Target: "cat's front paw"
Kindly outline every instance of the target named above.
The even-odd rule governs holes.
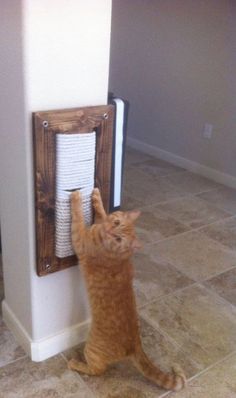
[[[92,198],[96,198],[95,199],[99,197],[100,199],[100,192],[98,188],[94,188],[92,192]]]
[[[68,362],[67,367],[68,365],[68,369],[72,370],[76,370],[78,362],[79,361],[74,360],[76,359],[72,359]]]
[[[73,204],[77,205],[80,204],[82,200],[82,196],[79,190],[72,192],[70,198],[71,196],[71,202],[73,206]]]
[[[100,192],[98,188],[94,188],[92,194],[92,201],[94,206],[96,206],[96,205],[101,203],[101,197]]]

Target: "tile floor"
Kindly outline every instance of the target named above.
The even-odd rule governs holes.
[[[187,389],[176,394],[163,391],[143,378],[132,366],[125,363],[114,365],[103,377],[92,377],[82,376],[67,370],[66,361],[73,356],[82,356],[83,345],[77,347],[41,363],[32,363],[27,357],[3,322],[0,315],[0,398],[123,398],[152,398],[157,397],[200,398],[236,398],[236,191],[147,155],[128,149],[126,158],[123,209],[139,208],[143,211],[137,226],[138,233],[144,244],[143,250],[134,257],[136,273],[134,285],[139,311],[143,343],[146,351],[153,361],[161,365],[163,369],[169,369],[174,362],[180,364],[185,371],[189,380]],[[0,266],[0,301],[3,297],[3,284]]]

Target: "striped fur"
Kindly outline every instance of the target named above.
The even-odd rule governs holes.
[[[72,230],[72,241],[75,252],[80,260],[80,264],[86,283],[90,302],[92,317],[92,322],[84,353],[86,362],[80,362],[75,359],[70,360],[68,365],[70,369],[91,375],[100,375],[107,369],[109,365],[126,358],[130,359],[135,365],[147,378],[163,388],[177,391],[185,386],[185,377],[182,371],[176,368],[169,374],[163,372],[150,361],[142,349],[139,328],[139,324],[132,284],[133,278],[133,267],[131,261],[132,254],[140,245],[135,235],[134,224],[140,213],[136,211],[128,212],[117,211],[109,215],[105,213],[99,191],[96,187],[93,192],[92,200],[95,213],[95,223],[88,229],[84,223],[81,202],[81,196],[79,192],[73,192],[71,196]]]

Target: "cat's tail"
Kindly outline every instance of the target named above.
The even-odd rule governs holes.
[[[144,352],[141,346],[136,351],[134,355],[132,356],[132,360],[137,369],[147,378],[155,383],[159,386],[165,389],[169,390],[178,391],[185,387],[186,383],[186,378],[181,368],[176,365],[172,367],[173,373],[166,373],[164,372],[152,363]]]

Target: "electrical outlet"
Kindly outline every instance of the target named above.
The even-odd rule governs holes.
[[[213,125],[209,123],[205,123],[203,130],[203,137],[207,139],[211,139],[212,138],[213,126]]]

